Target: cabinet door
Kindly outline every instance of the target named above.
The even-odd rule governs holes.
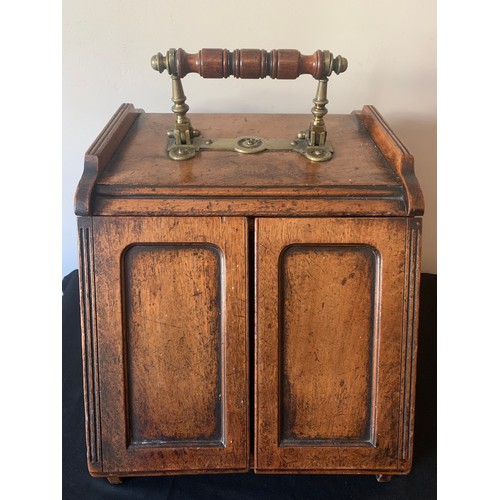
[[[246,254],[247,240],[245,218],[165,218],[97,217],[89,220],[88,234],[93,234],[95,314],[95,331],[87,331],[84,336],[90,467],[93,474],[226,470],[246,470],[248,466],[248,370]],[[87,261],[91,262],[92,242],[89,242]]]
[[[416,342],[416,302],[418,286],[420,222],[407,219],[260,219],[256,221],[256,408],[255,471],[326,472],[408,472],[411,458]]]

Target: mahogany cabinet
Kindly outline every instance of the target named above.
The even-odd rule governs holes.
[[[336,152],[329,162],[315,163],[293,152],[266,151],[249,155],[228,151],[203,151],[188,161],[172,161],[165,152],[165,134],[171,116],[141,112],[130,105],[122,105],[86,154],[84,172],[75,197],[79,234],[81,313],[87,448],[89,473],[117,482],[123,476],[249,471],[264,473],[376,473],[379,479],[409,472],[411,466],[415,390],[422,195],[413,170],[413,158],[372,106],[350,114],[324,117]],[[289,136],[309,118],[299,115],[192,115],[206,136],[240,136],[246,133]]]

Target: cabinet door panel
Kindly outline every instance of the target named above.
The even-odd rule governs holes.
[[[256,326],[256,470],[264,472],[283,470],[294,471],[398,471],[409,467],[408,453],[401,444],[401,438],[410,425],[412,410],[411,386],[414,367],[411,361],[415,353],[414,322],[408,323],[408,307],[414,307],[414,294],[408,278],[418,272],[418,245],[411,243],[410,233],[420,232],[416,226],[411,232],[405,219],[257,219],[256,224]],[[405,361],[409,352],[410,362]]]
[[[373,361],[377,349],[374,323],[377,313],[375,306],[380,266],[378,252],[369,246],[361,245],[291,245],[281,254],[279,268],[281,284],[279,304],[281,358],[280,363],[280,444],[285,445],[327,445],[371,443],[374,418],[372,401],[374,392]]]
[[[104,473],[206,470],[244,470],[248,468],[247,383],[246,241],[246,224],[243,218],[94,218],[94,244],[101,411],[102,459]]]
[[[222,378],[222,331],[220,321],[222,317],[221,290],[221,255],[217,249],[209,245],[133,245],[124,253],[123,265],[124,313],[125,319],[128,399],[127,406],[129,417],[130,445],[187,443],[223,445],[221,404]]]

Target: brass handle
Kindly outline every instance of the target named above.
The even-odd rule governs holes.
[[[326,79],[333,72],[339,74],[347,70],[348,61],[340,55],[334,58],[333,54],[327,50],[318,50],[310,55],[304,55],[294,49],[280,49],[269,51],[257,49],[237,49],[232,52],[226,49],[203,48],[198,53],[190,54],[180,49],[171,49],[164,55],[158,53],[151,58],[151,64],[153,68],[161,73],[165,70],[171,75],[181,78],[190,73],[197,73],[204,78],[226,78],[232,75],[236,78],[255,79],[269,77],[273,79],[295,79],[303,74],[309,74],[318,80]]]
[[[254,49],[237,49],[232,52],[225,49],[201,49],[197,54],[190,54],[180,49],[171,49],[164,55],[158,53],[151,58],[151,67],[161,73],[166,69],[172,80],[172,99],[174,103],[172,110],[176,117],[175,128],[168,130],[169,141],[167,146],[170,158],[177,160],[192,159],[201,147],[200,143],[201,135],[200,131],[192,127],[190,120],[187,116],[188,107],[181,80],[188,73],[197,73],[204,78],[226,78],[231,75],[237,78],[257,79],[269,76],[274,79],[294,79],[303,74],[309,74],[319,81],[312,111],[313,116],[307,132],[299,132],[296,140],[289,141],[288,144],[312,161],[327,161],[333,156],[333,149],[327,138],[327,132],[323,118],[327,113],[327,81],[332,72],[339,74],[347,69],[347,60],[340,55],[334,58],[332,52],[318,50],[311,55],[303,55],[296,49],[282,49],[269,51]],[[233,150],[246,153],[261,151],[261,147],[255,147],[260,138],[244,137]],[[212,145],[213,140],[205,141],[205,145]],[[300,149],[295,148],[300,143]]]

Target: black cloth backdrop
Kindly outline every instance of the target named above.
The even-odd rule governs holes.
[[[174,500],[183,499],[196,500],[227,499],[258,500],[275,499],[298,500],[349,499],[370,499],[429,500],[437,497],[436,432],[436,275],[423,273],[421,281],[415,429],[413,470],[408,476],[395,476],[390,483],[378,483],[373,475],[325,475],[301,474],[267,475],[250,473],[126,478],[122,485],[111,485],[105,478],[92,478],[87,471],[86,460],[84,423],[78,285],[78,274],[76,270],[63,278],[62,335],[62,498],[91,500],[104,499],[163,499]]]

